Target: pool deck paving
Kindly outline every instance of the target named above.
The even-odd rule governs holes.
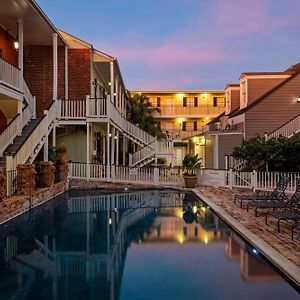
[[[240,208],[240,203],[234,204],[233,200],[235,195],[240,194],[249,194],[249,190],[241,189],[234,189],[211,187],[206,187],[202,186],[193,190],[196,195],[200,198],[216,213],[255,247],[259,249],[261,253],[280,269],[286,275],[300,287],[300,229],[295,234],[294,240],[291,239],[291,226],[295,223],[282,221],[281,226],[281,233],[277,233],[277,221],[271,217],[268,218],[268,225],[265,224],[265,217],[261,215],[256,217],[253,209],[250,209],[248,213],[245,208]]]

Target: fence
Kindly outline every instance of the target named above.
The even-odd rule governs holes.
[[[136,183],[150,184],[158,186],[163,185],[170,185],[179,187],[184,185],[182,168],[165,168],[161,167],[147,168],[133,168],[121,166],[111,166],[95,164],[77,163],[73,162],[69,164],[69,174],[70,178],[75,178],[113,182]],[[255,190],[270,191],[274,189],[280,178],[282,176],[288,177],[290,180],[286,190],[287,192],[291,192],[295,191],[297,185],[297,181],[300,180],[300,173],[292,172],[249,172],[226,170],[201,169],[198,173],[198,185],[217,186],[235,188],[246,188]]]
[[[17,190],[17,170],[9,170],[11,171],[6,171],[6,194],[8,197],[13,195],[16,194]]]
[[[70,162],[69,165],[69,174],[70,178],[85,179],[92,180],[116,182],[131,183],[153,184],[156,185],[172,185],[183,186],[182,169],[180,168],[131,168],[126,166],[122,166],[94,164],[90,164],[74,162]]]

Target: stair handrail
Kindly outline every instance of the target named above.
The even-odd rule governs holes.
[[[19,113],[7,124],[0,136],[0,156],[3,156],[3,153],[6,148],[12,143],[15,138],[19,133],[20,123],[20,113]]]
[[[54,112],[56,110],[52,107],[56,105],[56,101],[53,101],[48,109],[44,111],[44,114],[38,122],[33,130],[27,137],[23,143],[17,148],[16,152],[12,155],[7,155],[6,168],[7,170],[11,170],[16,168],[18,164],[22,164],[27,162],[30,157],[33,159],[38,153],[35,151],[37,147],[43,138],[47,138],[49,125],[53,120],[51,122],[52,114],[49,115],[49,110],[53,109]]]
[[[109,116],[114,123],[118,126],[122,128],[121,129],[133,137],[137,139],[142,143],[145,145],[147,145],[156,140],[156,138],[137,126],[126,119],[121,114],[110,100],[108,97],[109,112],[110,112]]]
[[[23,80],[23,90],[24,96],[32,112],[32,118],[35,119],[36,117],[36,98],[32,95],[28,86],[24,78]]]
[[[266,135],[266,139],[277,138],[275,137],[283,136],[288,138],[290,137],[296,132],[300,131],[300,114],[297,115],[290,120],[276,129],[274,130],[270,133]]]
[[[131,154],[129,154],[129,165],[132,166],[136,165],[137,164],[145,159],[150,157],[150,156],[154,155],[157,149],[157,138],[150,143],[147,145],[146,145],[137,151]]]

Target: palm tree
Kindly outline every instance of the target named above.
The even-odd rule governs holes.
[[[153,116],[154,113],[160,111],[159,108],[154,108],[149,101],[149,99],[146,95],[142,94],[136,94],[132,96],[129,94],[127,99],[127,119],[148,133],[158,138],[164,137],[164,135],[161,131],[156,120]]]

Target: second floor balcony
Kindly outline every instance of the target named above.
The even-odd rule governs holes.
[[[215,106],[211,105],[207,104],[209,105],[189,106],[182,106],[176,105],[172,106],[172,105],[158,107],[159,111],[160,112],[155,112],[154,116],[157,117],[164,118],[185,117],[192,118],[213,117],[215,117],[222,113],[225,109],[224,105],[220,106]]]
[[[0,83],[4,84],[4,85],[19,91],[21,90],[22,82],[20,75],[20,69],[11,64],[5,60],[0,58]]]

